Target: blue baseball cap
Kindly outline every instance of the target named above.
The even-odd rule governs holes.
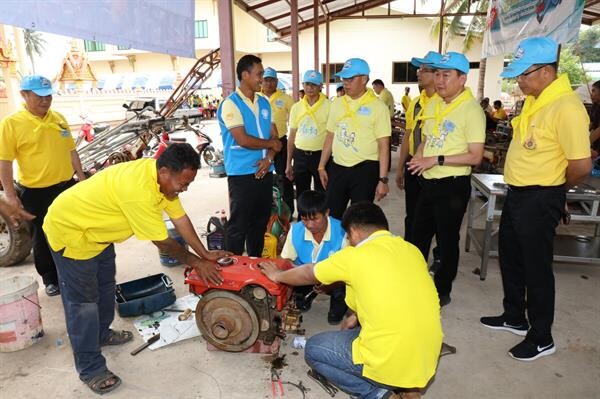
[[[48,96],[53,94],[53,90],[51,81],[43,76],[37,75],[29,75],[24,77],[21,81],[20,85],[20,89],[24,91],[30,91],[34,92],[37,96]]]
[[[270,67],[268,67],[264,69],[263,78],[272,78],[277,79],[277,71],[274,69]]]
[[[351,58],[345,62],[341,71],[334,75],[343,79],[351,78],[358,75],[369,75],[370,71],[368,63],[364,60],[359,58]]]
[[[304,75],[303,78],[302,83],[310,83],[316,85],[321,85],[322,83],[322,74],[319,72],[315,70],[307,70]]]
[[[553,39],[545,37],[531,37],[521,41],[514,53],[513,59],[510,64],[505,67],[500,75],[502,78],[514,78],[520,75],[530,67],[535,64],[549,64],[557,62],[558,49],[558,45]]]
[[[432,64],[440,62],[443,56],[439,53],[434,51],[430,51],[422,58],[413,57],[411,60],[411,64],[416,67],[419,67],[423,64]]]
[[[441,69],[454,69],[466,74],[470,71],[469,62],[465,56],[461,53],[455,52],[449,52],[442,56],[440,61],[431,64],[432,68]]]

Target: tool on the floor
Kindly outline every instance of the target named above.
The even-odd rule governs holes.
[[[334,397],[339,390],[337,387],[332,384],[323,376],[312,369],[307,371],[307,375],[323,388],[331,397]]]
[[[135,349],[131,352],[131,355],[134,356],[160,339],[160,333],[154,335],[148,339],[149,340],[142,345]]]
[[[445,343],[442,343],[441,351],[440,353],[440,357],[450,354],[455,354],[457,350],[456,351],[456,347],[450,345]]]
[[[178,316],[178,320],[181,321],[183,321],[189,319],[192,314],[192,309],[188,309],[190,308],[186,309],[185,310],[185,311]]]
[[[305,399],[306,397],[306,392],[310,391],[310,388],[304,386],[302,381],[298,381],[298,383],[293,383],[289,381],[283,381],[282,384],[285,384],[290,385],[299,389],[302,394],[302,399]]]
[[[281,379],[278,372],[275,368],[271,368],[271,389],[273,397],[277,397],[276,381],[279,388],[280,396],[283,397],[284,395],[284,391]]]

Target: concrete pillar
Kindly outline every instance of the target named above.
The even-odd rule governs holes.
[[[218,13],[219,33],[220,49],[222,80],[222,91],[224,98],[235,90],[235,70],[234,47],[233,8],[233,1],[221,0],[218,3]]]
[[[293,96],[294,100],[298,102],[299,96],[299,72],[298,29],[298,0],[290,0],[291,18],[291,34],[292,56],[292,74]]]

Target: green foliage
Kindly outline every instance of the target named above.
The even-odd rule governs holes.
[[[565,73],[567,74],[572,85],[579,85],[591,80],[591,78],[585,74],[582,68],[580,57],[574,53],[572,48],[568,47],[563,47],[561,50],[559,66],[559,73]]]
[[[577,49],[583,63],[587,63],[594,62],[600,62],[600,25],[597,25],[585,30],[581,30],[579,36],[577,43]]]
[[[486,16],[478,16],[471,18],[456,16],[444,18],[444,32],[445,42],[443,51],[446,52],[451,39],[457,36],[463,36],[463,51],[465,52],[469,50],[475,42],[482,39],[486,24]],[[471,8],[469,11],[469,0],[451,0],[446,3],[445,12],[450,13],[466,13],[475,11],[487,13],[489,4],[489,0],[471,0]],[[438,37],[440,28],[439,19],[436,19],[432,25],[431,36]]]

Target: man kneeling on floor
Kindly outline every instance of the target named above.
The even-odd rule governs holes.
[[[199,164],[199,156],[189,144],[171,144],[157,160],[145,159],[114,165],[62,193],[50,207],[43,225],[57,268],[68,334],[74,354],[75,365],[81,379],[96,393],[102,394],[111,391],[121,384],[121,379],[107,369],[106,361],[101,352],[101,346],[123,344],[134,338],[130,331],[117,332],[109,328],[114,318],[115,298],[115,258],[114,243],[122,242],[134,235],[141,240],[150,240],[162,251],[195,269],[203,279],[219,285],[222,279],[214,263],[210,261],[229,254],[223,251],[207,251],[203,246],[181,204],[178,197],[195,178]],[[163,219],[164,210],[182,237],[199,256],[192,254],[169,236]]]
[[[346,303],[354,313],[346,318],[342,324],[342,331],[329,331],[320,333],[308,339],[305,349],[305,360],[314,370],[348,393],[366,399],[420,397],[418,389],[424,387],[435,373],[443,337],[440,316],[439,300],[423,256],[415,246],[390,233],[387,220],[383,212],[377,205],[362,202],[350,206],[344,214],[342,224],[347,234],[350,245],[321,262],[283,271],[271,262],[261,264],[263,273],[271,280],[295,286],[320,283],[329,284],[342,280],[346,285]],[[406,391],[398,396],[396,390]]]
[[[322,261],[341,249],[344,244],[345,232],[339,220],[329,216],[325,192],[309,190],[302,193],[298,199],[298,215],[299,221],[294,224],[287,236],[280,257],[288,259],[297,266]],[[294,293],[296,306],[303,312],[309,310],[317,290],[326,292],[331,296],[328,317],[329,324],[335,325],[340,323],[347,309],[344,299],[344,287],[338,282],[338,286],[326,287],[308,285],[296,287]]]

